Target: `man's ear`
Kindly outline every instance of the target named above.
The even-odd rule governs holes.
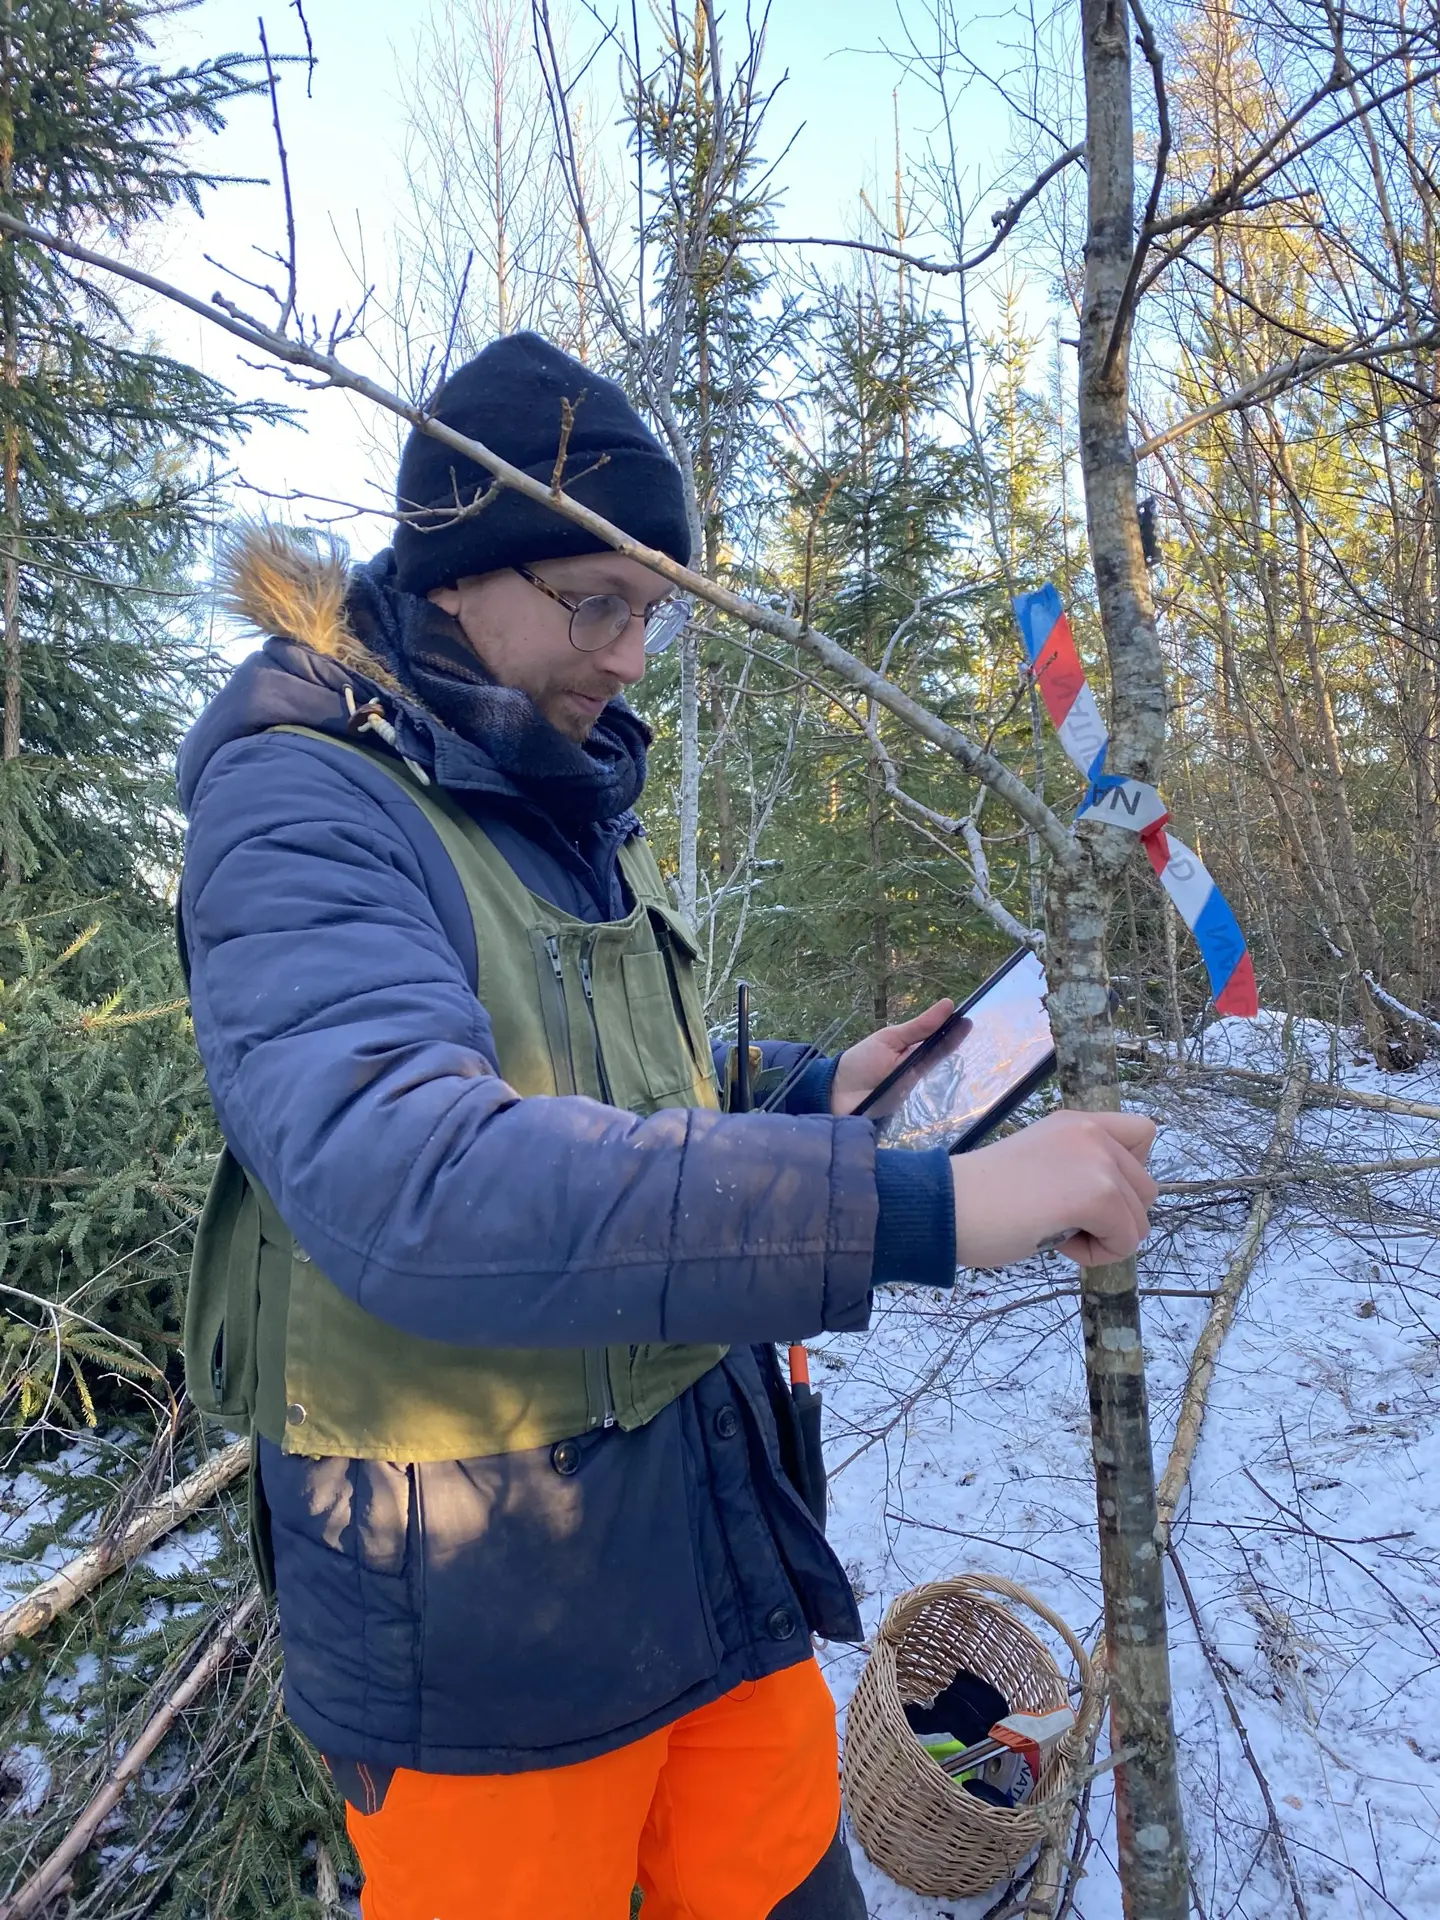
[[[448,586],[431,589],[426,597],[438,607],[452,617],[458,617],[461,599],[458,587]]]

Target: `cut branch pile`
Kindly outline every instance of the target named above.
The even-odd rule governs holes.
[[[238,1441],[225,1448],[145,1509],[117,1537],[107,1538],[81,1553],[0,1614],[0,1657],[19,1641],[43,1630],[113,1573],[127,1566],[231,1483],[245,1470],[251,1449],[248,1440]]]
[[[259,1592],[252,1592],[214,1636],[202,1656],[154,1713],[108,1779],[87,1804],[81,1816],[32,1875],[0,1910],[0,1920],[24,1920],[65,1888],[72,1868],[89,1848],[107,1818],[121,1802],[126,1790],[176,1721],[224,1667],[261,1604]]]

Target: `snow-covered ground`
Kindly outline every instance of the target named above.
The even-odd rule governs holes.
[[[1312,1920],[1440,1920],[1440,1507],[1434,1488],[1440,1356],[1440,1171],[1286,1186],[1215,1375],[1205,1427],[1174,1537],[1206,1630],[1267,1781]],[[952,1297],[902,1289],[881,1297],[869,1332],[815,1343],[831,1477],[831,1538],[852,1573],[869,1632],[899,1592],[960,1571],[1000,1573],[1032,1589],[1092,1645],[1101,1622],[1088,1420],[1072,1267],[1054,1256],[999,1275],[970,1275]],[[1204,1920],[1267,1920],[1295,1912],[1256,1782],[1172,1576],[1171,1652],[1195,1884]],[[1162,1200],[1141,1267],[1146,1331],[1157,1466],[1164,1468],[1191,1350],[1246,1217],[1249,1192]],[[1162,1123],[1156,1169],[1164,1179],[1253,1174],[1274,1121],[1239,1081],[1189,1077],[1134,1092]],[[64,1515],[59,1542],[37,1546],[61,1518],[55,1473],[0,1475],[0,1605],[85,1542],[94,1513]],[[1440,1152],[1440,1127],[1422,1120],[1311,1106],[1297,1128],[1295,1162],[1336,1165]],[[1377,1074],[1323,1027],[1302,1030],[1318,1080],[1440,1104],[1440,1067],[1402,1077]],[[1081,1920],[1119,1920],[1110,1777],[1094,1783],[1091,1846],[1074,1908]],[[888,1881],[855,1853],[873,1920],[978,1920],[995,1902],[921,1899]],[[1284,1065],[1278,1023],[1223,1023],[1206,1034],[1206,1061],[1278,1072]],[[145,1567],[161,1577],[204,1564],[222,1545],[211,1515],[152,1550]],[[6,1753],[13,1815],[30,1813],[47,1792],[51,1764],[38,1744]],[[124,1445],[87,1435],[66,1458],[77,1472],[124,1478]],[[828,1646],[821,1657],[842,1708],[862,1668],[864,1649]],[[47,1689],[44,1716],[54,1732],[63,1726],[83,1671]],[[167,1608],[156,1600],[136,1614],[139,1632]]]
[[[1276,1809],[1310,1915],[1440,1917],[1440,1446],[1437,1442],[1440,1376],[1440,1171],[1286,1187],[1217,1369],[1201,1443],[1173,1538]],[[906,1289],[882,1301],[867,1334],[830,1339],[815,1356],[825,1391],[832,1537],[861,1594],[867,1632],[907,1587],[959,1572],[998,1572],[1029,1587],[1093,1644],[1101,1622],[1088,1416],[1074,1299],[994,1309],[1073,1285],[1074,1269],[1056,1257],[998,1276],[976,1275],[950,1299]],[[1195,1889],[1207,1920],[1294,1913],[1261,1798],[1172,1572],[1168,1620]],[[1138,1096],[1162,1123],[1156,1170],[1163,1179],[1254,1173],[1274,1115],[1236,1095],[1239,1083],[1192,1080]],[[1219,1206],[1162,1200],[1141,1268],[1142,1288],[1212,1289],[1240,1234],[1251,1195],[1241,1192]],[[1440,1152],[1440,1128],[1418,1119],[1312,1106],[1298,1127],[1294,1159],[1342,1164]],[[1143,1302],[1157,1470],[1165,1465],[1190,1353],[1211,1303],[1152,1294]],[[1440,1072],[1381,1076],[1320,1028],[1304,1030],[1318,1080],[1440,1103]],[[1119,1920],[1110,1777],[1096,1781],[1090,1816],[1094,1839],[1074,1910],[1085,1920]],[[977,1920],[993,1902],[922,1899],[892,1884],[854,1849],[873,1920]],[[1206,1035],[1206,1061],[1279,1071],[1279,1025],[1226,1022]],[[822,1657],[837,1699],[848,1700],[865,1651],[831,1646]]]

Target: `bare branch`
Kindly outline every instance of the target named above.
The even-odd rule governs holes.
[[[991,217],[995,232],[993,239],[973,255],[951,262],[933,260],[913,255],[901,249],[865,241],[816,236],[767,236],[747,244],[817,246],[857,251],[893,260],[919,271],[938,276],[963,275],[987,261],[1000,249],[1027,209],[1056,176],[1084,156],[1084,142],[1079,142],[1069,148],[1047,167],[1022,193]]]
[[[969,856],[972,880],[967,892],[971,903],[1009,936],[1036,952],[1044,951],[1044,932],[1026,927],[991,893],[988,862],[976,817],[979,807],[962,819],[948,817],[912,797],[899,785],[898,770],[873,720],[859,720],[869,742],[887,794],[947,838],[958,836],[964,841]]]
[[[1393,356],[1400,356],[1440,345],[1440,326],[1383,345],[1372,336],[1341,347],[1315,347],[1273,366],[1226,395],[1137,444],[1135,451],[1137,459],[1154,454],[1215,417],[1271,401],[1312,375],[1348,365],[1372,364]]]
[[[0,1654],[8,1653],[18,1639],[33,1637],[118,1569],[127,1565],[238,1477],[249,1462],[250,1443],[243,1439],[227,1447],[137,1515],[117,1538],[102,1539],[53,1573],[0,1614]]]
[[[321,376],[320,384],[357,393],[489,471],[496,481],[574,522],[617,551],[649,568],[686,592],[755,629],[797,647],[874,700],[988,786],[1041,837],[1057,864],[1068,864],[1077,858],[1077,842],[1062,821],[996,756],[926,708],[818,630],[742,596],[631,538],[621,529],[565,494],[553,495],[547,483],[535,479],[478,441],[462,434],[318,348],[276,332],[217,295],[210,304],[156,276],[0,212],[0,230],[132,282],[196,314],[286,365],[307,368]]]
[[[1288,1154],[1311,1074],[1309,1059],[1300,1054],[1291,1066],[1280,1102],[1273,1134],[1262,1159],[1259,1175],[1264,1182],[1251,1205],[1244,1232],[1224,1276],[1219,1295],[1192,1354],[1173,1446],[1156,1495],[1157,1516],[1156,1541],[1161,1550],[1169,1543],[1171,1530],[1199,1441],[1209,1389],[1219,1352],[1232,1324],[1242,1294],[1259,1253],[1274,1204],[1274,1183]]]
[[[253,1590],[216,1634],[191,1671],[160,1706],[126,1752],[108,1781],[90,1800],[79,1819],[62,1840],[0,1910],[0,1920],[22,1920],[46,1904],[64,1882],[70,1868],[87,1852],[108,1815],[120,1804],[130,1783],[141,1773],[144,1764],[179,1717],[217,1675],[236,1648],[242,1633],[261,1606],[260,1595]]]
[[[1149,196],[1126,282],[1117,310],[1103,364],[1103,370],[1108,373],[1118,352],[1133,310],[1163,187],[1172,141],[1168,96],[1164,80],[1162,55],[1157,44],[1152,26],[1139,0],[1129,0],[1130,9],[1137,25],[1137,41],[1151,70],[1158,120],[1158,144]]]
[[[280,313],[275,331],[283,333],[296,311],[297,276],[295,219],[287,153],[284,142],[278,99],[277,81],[265,31],[264,21],[262,16],[258,23],[281,175],[286,222],[287,248],[284,264],[287,274],[285,299],[280,302]]]
[[[291,8],[296,12],[304,36],[307,66],[307,99],[312,97],[313,78],[318,62],[308,21],[304,11],[303,0],[290,0]]]
[[[1147,238],[1152,240],[1176,231],[1192,237],[1216,220],[1243,210],[1251,194],[1280,172],[1363,115],[1369,106],[1378,106],[1423,87],[1440,75],[1440,65],[1409,75],[1381,94],[1371,96],[1365,107],[1356,107],[1339,115],[1277,158],[1271,158],[1324,100],[1391,63],[1397,55],[1391,53],[1360,75],[1339,72],[1317,89],[1214,193],[1153,223]]]
[[[1207,1634],[1191,1587],[1172,1542],[1167,1548],[1201,1649],[1222,1694],[1231,1723],[1261,1794],[1266,1810],[1269,1834],[1284,1868],[1298,1920],[1308,1920],[1308,1913],[1294,1863],[1281,1826],[1268,1781],[1255,1754],[1244,1722],[1237,1707],[1221,1660]]]

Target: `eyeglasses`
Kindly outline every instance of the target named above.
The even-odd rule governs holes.
[[[638,617],[625,597],[614,593],[588,596],[577,601],[563,594],[522,564],[513,569],[530,584],[570,612],[569,637],[571,645],[581,652],[599,651],[614,643],[624,634],[634,618],[641,617],[644,623],[644,652],[649,657],[664,652],[685,627],[694,608],[687,596],[668,597]]]

